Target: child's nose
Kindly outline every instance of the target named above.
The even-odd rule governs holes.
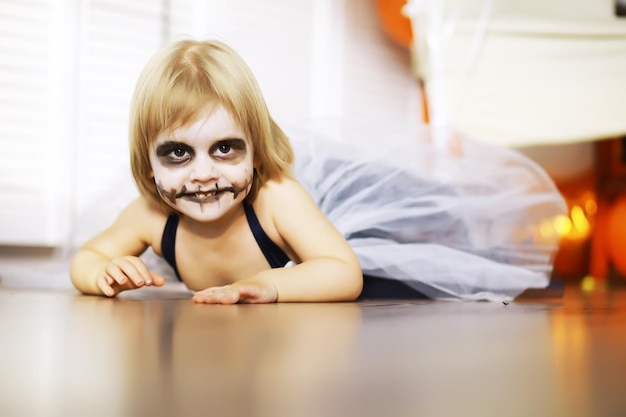
[[[198,158],[195,162],[189,178],[193,181],[202,182],[206,182],[217,179],[218,175],[218,171],[214,163],[208,158]]]

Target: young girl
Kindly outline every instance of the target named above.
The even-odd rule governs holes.
[[[124,290],[163,285],[165,277],[149,269],[140,255],[149,247],[168,262],[179,279],[195,293],[192,300],[202,303],[261,303],[295,301],[349,301],[364,296],[397,294],[397,284],[406,290],[402,295],[420,294],[435,298],[510,299],[529,287],[546,287],[558,238],[552,227],[555,217],[564,212],[564,203],[551,181],[537,166],[515,152],[464,141],[462,157],[437,157],[432,147],[419,145],[420,132],[409,132],[398,151],[390,139],[396,133],[388,126],[379,132],[371,126],[339,130],[357,135],[358,149],[320,138],[316,129],[298,129],[288,138],[270,116],[258,86],[246,63],[223,42],[184,40],[169,45],[154,56],[141,75],[132,101],[130,135],[131,169],[141,195],[123,210],[112,226],[82,246],[72,260],[71,279],[80,292],[113,297]],[[367,152],[366,138],[373,138],[373,152]],[[328,136],[330,126],[325,124],[322,136]]]
[[[84,293],[114,296],[122,291],[149,285],[162,286],[165,278],[148,270],[139,256],[149,247],[169,261],[185,284],[196,293],[193,301],[209,303],[267,303],[281,301],[330,301],[353,300],[361,293],[362,275],[357,258],[345,239],[321,212],[309,195],[290,173],[293,151],[287,138],[270,116],[255,80],[246,65],[236,53],[222,43],[182,41],[168,46],[151,60],[141,75],[132,102],[130,136],[132,173],[142,195],[126,207],[111,227],[85,244],[74,257],[70,275],[75,286]],[[291,260],[295,265],[283,268]]]

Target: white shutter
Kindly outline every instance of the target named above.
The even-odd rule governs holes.
[[[63,243],[73,216],[95,199],[99,192],[107,187],[121,167],[128,166],[127,133],[129,102],[138,74],[147,60],[171,35],[170,26],[188,27],[193,11],[187,6],[190,0],[136,0],[131,2],[116,0],[0,0],[0,143],[4,151],[0,156],[0,244],[47,246]]]
[[[55,6],[52,0],[8,1],[0,1],[0,146],[2,150],[0,154],[0,243],[10,242],[20,244],[47,243],[52,240],[53,225],[49,222],[54,203],[55,181],[58,174],[57,167],[50,163],[50,155],[55,155],[57,129],[51,104],[55,98],[55,79],[57,62],[54,56],[57,37],[55,31]]]

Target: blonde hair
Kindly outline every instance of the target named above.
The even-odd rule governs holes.
[[[174,130],[193,121],[208,104],[222,104],[253,144],[253,159],[256,174],[252,189],[246,198],[247,203],[253,201],[259,189],[267,180],[285,175],[290,176],[293,159],[293,151],[288,139],[284,133],[271,117],[259,87],[249,67],[235,51],[223,42],[184,40],[166,45],[150,59],[140,76],[131,103],[129,140],[131,169],[140,194],[152,200],[167,211],[172,210],[160,197],[151,174],[150,150],[158,136],[164,132]]]

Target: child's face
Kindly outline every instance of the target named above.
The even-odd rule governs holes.
[[[160,135],[156,140],[150,153],[150,158],[153,177],[161,198],[170,206],[179,212],[195,220],[206,222],[217,220],[239,205],[250,191],[253,179],[253,151],[251,142],[244,135],[241,129],[221,105],[207,107],[197,120],[172,132]]]

